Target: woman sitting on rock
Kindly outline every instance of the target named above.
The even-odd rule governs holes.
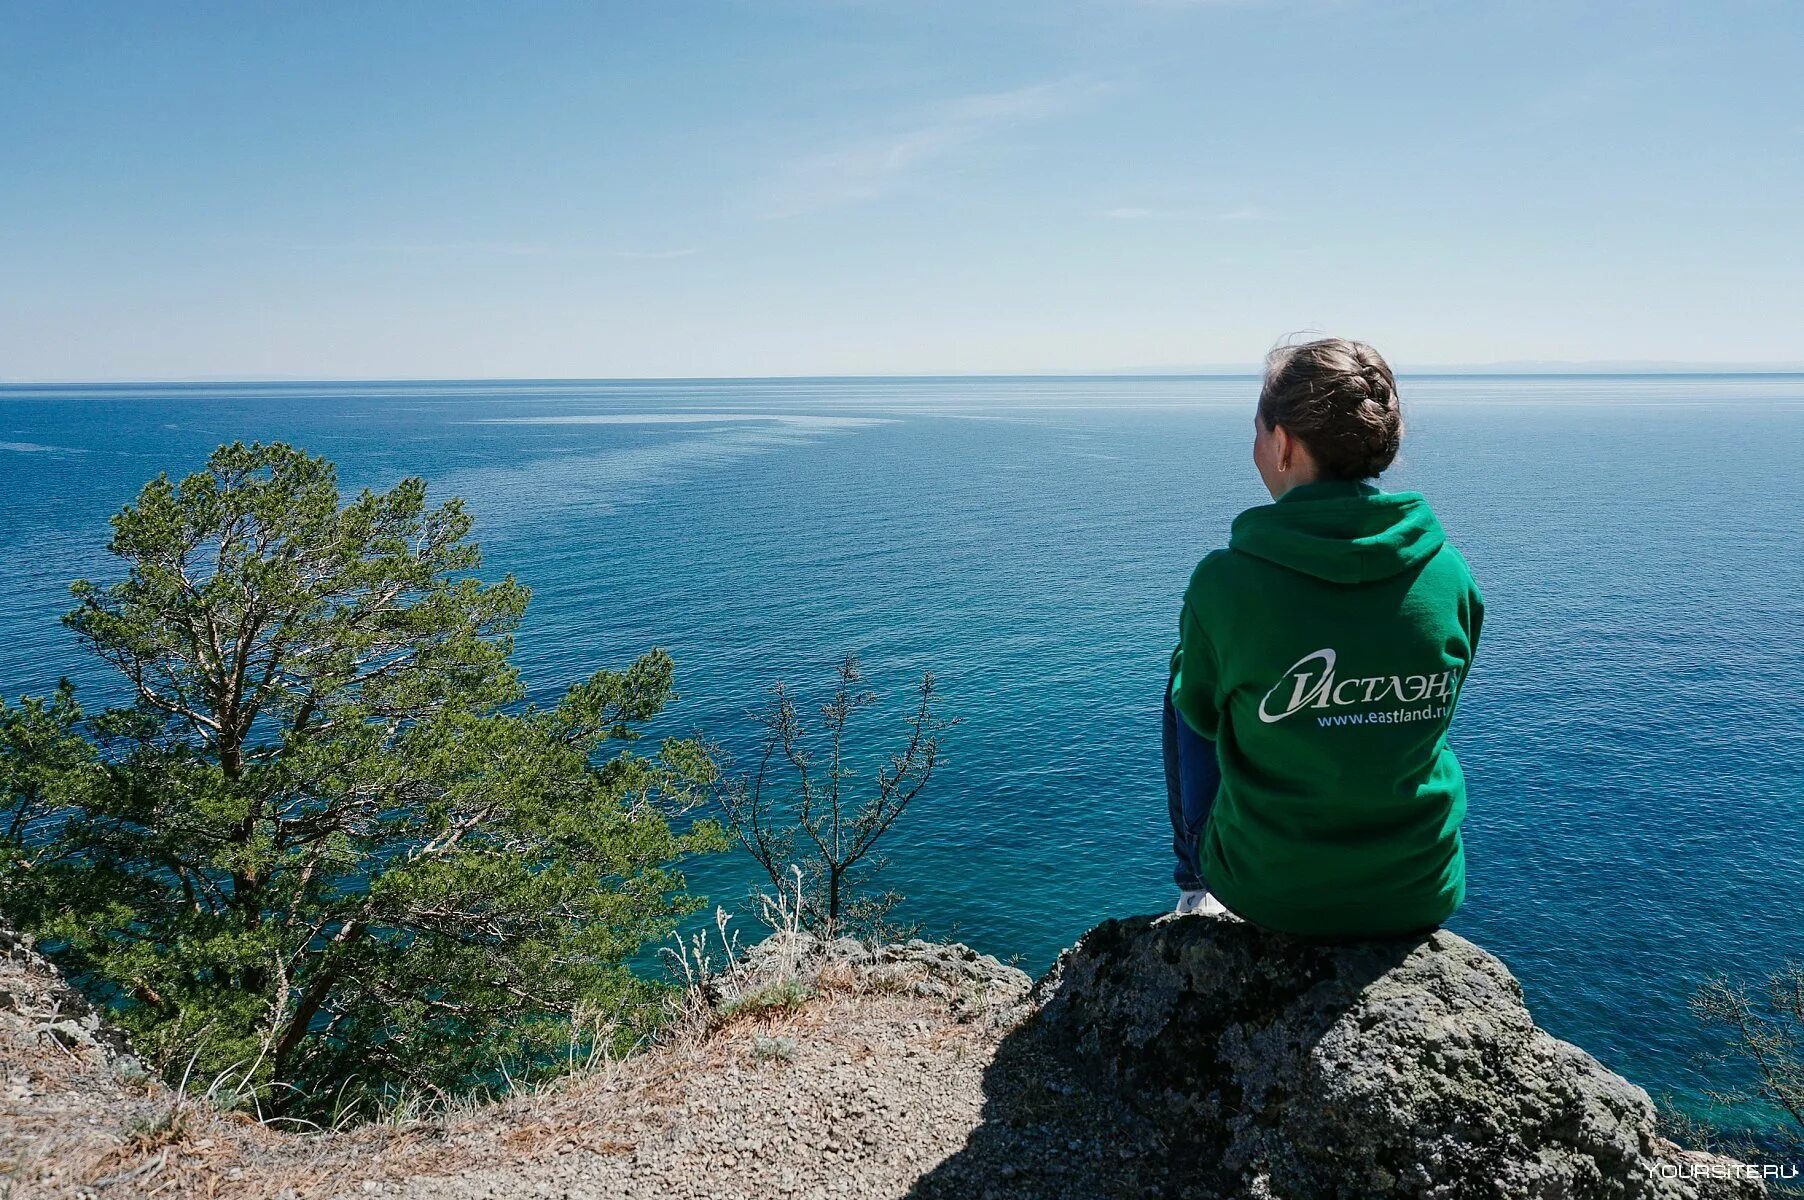
[[[1255,418],[1254,463],[1275,502],[1246,510],[1233,521],[1227,548],[1211,552],[1194,570],[1184,596],[1165,706],[1165,760],[1181,913],[1231,913],[1281,932],[1334,937],[1386,936],[1433,928],[1453,913],[1464,896],[1462,771],[1446,737],[1479,638],[1484,603],[1462,556],[1448,541],[1423,495],[1381,491],[1371,482],[1394,461],[1404,432],[1394,374],[1374,348],[1338,338],[1275,349],[1270,356]]]

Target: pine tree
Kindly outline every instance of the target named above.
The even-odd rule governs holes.
[[[79,581],[67,625],[125,679],[133,702],[90,717],[69,690],[0,709],[0,906],[29,930],[167,1073],[226,1078],[264,1110],[314,1116],[330,1106],[380,1104],[409,1089],[444,1094],[540,1069],[573,1038],[572,1014],[615,1013],[617,1037],[631,1039],[650,1020],[652,988],[629,970],[629,959],[695,906],[676,867],[684,857],[725,845],[713,822],[672,826],[715,782],[714,760],[700,741],[667,739],[650,756],[631,745],[674,695],[671,658],[654,649],[622,671],[598,670],[551,707],[529,706],[509,653],[529,592],[511,578],[483,584],[469,516],[456,498],[432,508],[419,478],[342,502],[333,465],[285,445],[231,444],[178,484],[160,476],[114,518],[111,545],[125,576],[107,587]]]

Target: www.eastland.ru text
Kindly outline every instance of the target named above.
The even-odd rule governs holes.
[[[1341,714],[1317,717],[1319,725],[1326,727],[1349,725],[1380,725],[1439,719],[1446,716],[1449,710],[1446,706],[1415,709],[1403,709]]]

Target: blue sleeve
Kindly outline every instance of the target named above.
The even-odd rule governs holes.
[[[1172,657],[1171,694],[1174,706],[1193,732],[1212,741],[1218,736],[1221,719],[1217,695],[1219,672],[1216,651],[1187,599],[1180,612],[1179,644]]]

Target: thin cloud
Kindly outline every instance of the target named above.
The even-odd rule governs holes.
[[[408,244],[352,244],[344,248],[419,257],[444,258],[495,258],[536,259],[555,255],[562,258],[596,257],[632,261],[655,261],[689,257],[702,253],[699,246],[645,249],[631,248],[608,249],[554,244],[498,242],[447,242]]]
[[[1130,7],[1179,10],[1184,9],[1266,7],[1270,0],[1126,0]]]
[[[766,218],[789,217],[846,204],[874,200],[895,190],[916,172],[947,161],[974,144],[997,137],[1012,128],[1044,120],[1076,110],[1107,90],[1101,84],[1080,80],[1060,80],[999,92],[975,94],[944,101],[929,108],[903,129],[801,159],[759,189],[758,208]]]
[[[1122,206],[1104,210],[1097,215],[1108,219],[1128,221],[1209,221],[1232,222],[1260,221],[1272,219],[1269,213],[1252,206],[1243,206],[1222,210],[1188,207],[1156,207]]]
[[[1539,120],[1570,121],[1581,114],[1614,111],[1620,113],[1630,112],[1641,102],[1648,89],[1667,75],[1674,55],[1668,47],[1593,65],[1563,80],[1527,102],[1524,107],[1527,116]]]
[[[604,248],[569,244],[496,240],[423,241],[392,241],[372,239],[356,239],[327,242],[253,238],[205,238],[203,242],[270,247],[313,254],[392,257],[443,260],[533,260],[547,258],[599,258],[640,261],[653,261],[683,258],[702,253],[702,247],[690,245],[667,248]]]
[[[544,244],[506,241],[391,242],[374,240],[349,240],[336,242],[275,241],[271,243],[284,249],[311,253],[377,255],[425,258],[536,258],[552,253],[554,248]]]
[[[662,250],[617,250],[604,252],[605,257],[630,260],[666,260],[693,256],[701,253],[701,247],[690,246],[681,248]]]

